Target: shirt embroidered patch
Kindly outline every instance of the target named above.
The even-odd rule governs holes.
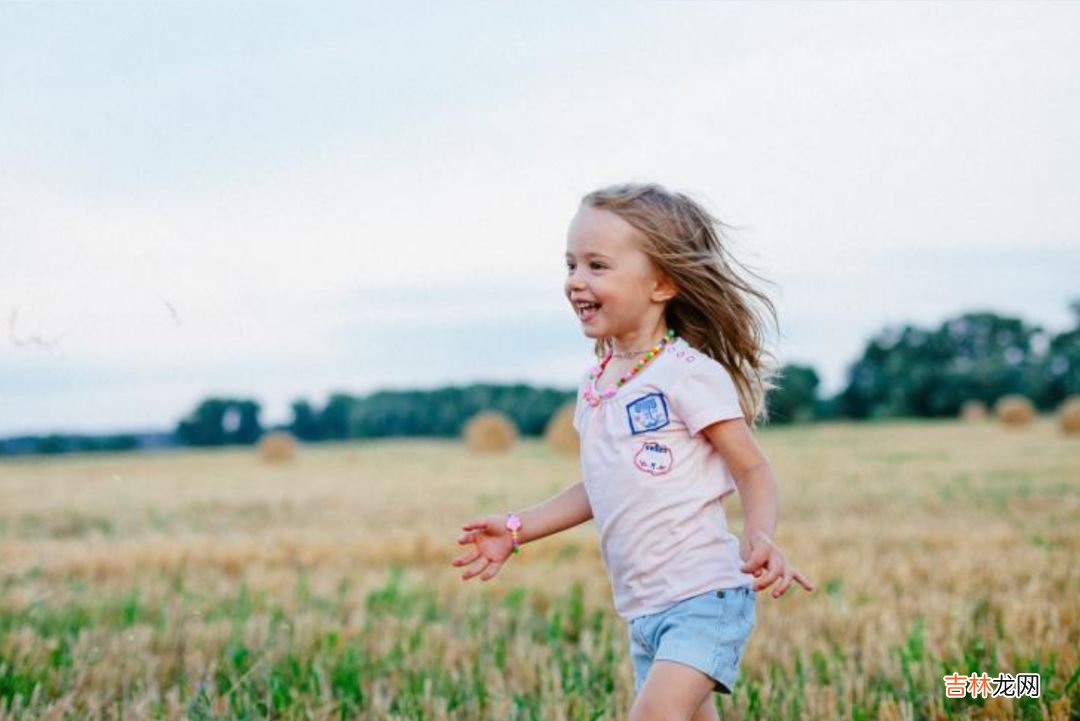
[[[661,475],[667,473],[673,466],[673,455],[671,449],[663,444],[646,441],[634,456],[634,464],[640,470],[655,475]]]
[[[666,400],[662,393],[650,393],[629,403],[626,407],[629,425],[632,435],[656,430],[667,426],[670,422]]]

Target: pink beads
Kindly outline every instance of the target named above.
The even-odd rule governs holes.
[[[648,351],[643,359],[639,361],[614,384],[598,393],[596,386],[596,382],[613,356],[613,351],[609,352],[600,364],[591,369],[589,375],[590,381],[587,388],[583,392],[583,397],[592,407],[596,407],[604,399],[612,398],[617,392],[618,388],[635,376],[654,359],[659,356],[666,346],[674,342],[674,329],[669,329],[666,335],[658,344]]]

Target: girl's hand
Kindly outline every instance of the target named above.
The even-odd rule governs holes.
[[[780,578],[780,584],[773,590],[772,597],[777,598],[785,593],[792,580],[796,580],[807,592],[813,591],[814,583],[793,565],[785,562],[779,548],[766,533],[750,531],[742,541],[739,553],[744,563],[740,569],[745,573],[752,573],[759,580],[753,585],[754,590],[761,591]]]
[[[463,532],[458,539],[458,544],[465,545],[471,543],[475,546],[465,554],[453,560],[452,566],[466,566],[481,558],[484,562],[468,570],[463,574],[462,579],[467,580],[481,573],[481,580],[488,581],[498,573],[506,559],[511,555],[513,547],[512,535],[505,525],[505,518],[501,516],[487,516],[466,523],[463,527]]]

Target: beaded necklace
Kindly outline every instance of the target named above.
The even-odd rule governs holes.
[[[602,400],[614,396],[618,389],[638,373],[655,358],[659,356],[664,347],[675,341],[675,334],[673,329],[669,329],[665,337],[645,354],[644,358],[636,363],[633,367],[613,384],[601,392],[597,393],[596,382],[611,359],[614,351],[612,349],[600,364],[591,369],[589,375],[589,382],[583,392],[583,397],[592,406],[598,406]]]

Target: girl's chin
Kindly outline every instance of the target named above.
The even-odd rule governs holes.
[[[602,332],[597,324],[587,322],[581,324],[582,331],[587,337],[594,338],[602,337]]]

